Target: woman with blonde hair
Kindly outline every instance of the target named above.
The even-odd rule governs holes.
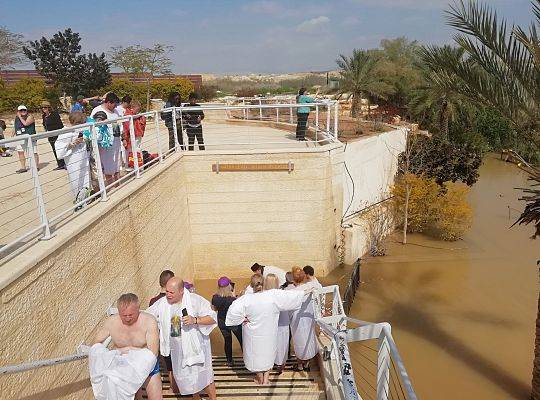
[[[219,278],[217,284],[218,285],[217,292],[212,298],[211,304],[213,309],[217,312],[218,326],[224,338],[224,349],[227,361],[227,366],[232,367],[234,363],[232,355],[232,334],[235,335],[241,347],[242,347],[242,330],[240,324],[233,326],[227,326],[225,323],[226,316],[230,306],[237,299],[234,290],[234,283],[227,277],[224,276]]]
[[[278,341],[277,337],[279,316],[281,311],[290,311],[300,307],[303,297],[303,293],[292,291],[286,291],[275,289],[264,290],[264,278],[260,275],[256,274],[251,277],[250,285],[253,290],[253,294],[246,294],[231,304],[226,317],[226,326],[233,326],[242,324],[243,339],[244,343],[243,352],[244,362],[247,369],[256,373],[255,382],[261,385],[269,383],[269,370],[273,367],[276,355]],[[267,281],[267,285],[274,285],[273,278]]]
[[[282,374],[288,357],[289,347],[290,316],[288,311],[281,311],[279,315],[277,337],[277,349],[274,363],[277,367],[278,374]],[[265,279],[264,286],[264,290],[280,289],[278,276],[269,273]]]
[[[297,364],[295,370],[299,371],[304,370],[310,371],[310,361],[317,353],[318,348],[316,340],[314,315],[312,297],[312,290],[323,287],[317,282],[310,281],[303,270],[295,266],[292,270],[294,285],[289,288],[293,291],[301,291],[303,294],[303,299],[301,307],[291,313],[291,322],[290,326],[293,339],[293,346],[297,360]]]

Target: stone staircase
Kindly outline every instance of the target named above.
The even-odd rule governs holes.
[[[242,357],[234,357],[235,367],[227,367],[225,356],[213,357],[213,366],[217,393],[217,397],[225,397],[231,400],[247,400],[254,397],[261,399],[269,399],[273,397],[298,400],[325,400],[324,386],[316,360],[312,361],[311,372],[297,372],[293,371],[294,359],[289,359],[282,374],[278,375],[274,370],[270,372],[270,385],[261,386],[254,383],[254,374],[245,369]],[[172,392],[167,374],[162,366],[163,399],[190,398],[192,396],[182,396]],[[143,399],[147,398],[143,391]],[[207,397],[203,392],[202,397]]]

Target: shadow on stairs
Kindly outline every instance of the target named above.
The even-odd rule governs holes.
[[[227,367],[225,357],[213,357],[214,378],[218,397],[225,397],[231,400],[239,399],[246,400],[252,397],[259,399],[268,399],[272,397],[289,398],[296,400],[325,400],[324,386],[316,359],[313,360],[310,372],[303,371],[299,372],[293,371],[294,359],[289,359],[282,374],[278,374],[275,370],[270,372],[270,385],[259,386],[253,381],[254,374],[245,369],[242,357],[234,357],[234,367]],[[164,365],[160,365],[164,399],[176,399],[191,398],[191,396],[184,396],[173,393]],[[143,391],[143,398],[147,399],[145,391]],[[205,393],[201,393],[201,397],[207,397]]]

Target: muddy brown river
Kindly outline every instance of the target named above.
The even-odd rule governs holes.
[[[512,165],[504,163],[493,157],[488,157],[481,168],[479,181],[473,188],[470,195],[475,217],[472,228],[463,240],[455,242],[443,242],[420,235],[409,235],[409,244],[405,246],[398,243],[399,235],[389,237],[386,257],[367,258],[362,265],[362,284],[349,315],[366,321],[377,322],[386,321],[391,323],[393,334],[419,399],[491,399],[528,399],[532,367],[535,323],[538,295],[538,274],[535,261],[540,258],[540,239],[531,241],[532,227],[510,227],[524,205],[517,199],[521,192],[513,188],[526,186],[526,175]],[[351,354],[358,386],[367,389],[366,399],[374,397],[374,392],[362,379],[366,373],[359,364],[368,362],[365,356],[376,357],[372,350],[351,345]],[[210,298],[215,289],[215,280],[197,281],[198,292]],[[349,269],[337,270],[322,281],[328,285],[348,275]],[[212,334],[213,349],[216,354],[223,352],[221,334],[216,330]],[[244,287],[248,279],[237,279],[239,287]],[[234,354],[240,355],[241,351],[234,340]]]
[[[363,320],[375,322],[386,321],[391,323],[393,334],[412,380],[413,386],[420,399],[528,399],[532,367],[535,323],[538,295],[538,273],[535,261],[540,258],[540,239],[531,241],[532,227],[510,227],[524,205],[516,199],[521,193],[513,188],[526,186],[526,175],[512,165],[504,163],[492,157],[488,157],[481,168],[479,181],[473,188],[470,195],[475,217],[472,228],[462,241],[442,242],[419,235],[409,235],[409,245],[399,245],[397,235],[390,238],[386,257],[366,259],[362,267],[362,283],[350,315]]]

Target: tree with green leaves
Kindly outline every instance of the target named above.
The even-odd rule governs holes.
[[[458,59],[448,52],[441,52],[434,55],[433,61],[440,68],[457,77],[459,86],[450,81],[446,85],[469,99],[480,104],[497,110],[510,121],[522,140],[527,141],[540,150],[540,43],[537,27],[540,23],[540,0],[533,0],[533,10],[536,20],[527,30],[514,26],[509,27],[506,21],[498,17],[496,11],[487,5],[472,1],[466,3],[461,0],[447,11],[448,23],[459,31],[455,38],[456,43],[464,50],[464,58]]]
[[[378,68],[381,59],[380,52],[376,51],[354,49],[352,56],[339,55],[341,56],[335,61],[340,69],[340,93],[347,93],[352,97],[351,116],[355,117],[359,116],[360,107],[362,98],[367,98],[368,102],[368,116],[370,111],[370,99],[386,99],[388,95],[393,92],[393,87],[384,80]]]
[[[142,77],[146,80],[147,94],[147,108],[149,110],[152,81],[156,75],[161,75],[170,74],[172,63],[168,55],[173,50],[173,46],[167,46],[159,43],[149,48],[138,45],[129,46],[124,48],[123,46],[113,47],[109,55],[112,65],[121,68],[125,73],[136,76]]]
[[[60,87],[61,91],[70,95],[87,94],[93,90],[99,89],[107,85],[111,79],[109,65],[103,52],[101,55],[91,54],[81,55],[80,35],[69,28],[62,32],[58,32],[50,39],[43,37],[38,41],[33,41],[23,48],[24,53],[34,64],[37,71]]]
[[[450,121],[455,118],[460,108],[466,106],[466,100],[459,92],[459,87],[460,81],[458,77],[443,66],[438,64],[439,58],[443,57],[459,62],[463,59],[464,51],[460,48],[446,45],[442,47],[434,46],[427,46],[419,49],[419,59],[418,64],[419,68],[422,72],[423,84],[413,91],[409,105],[410,113],[417,118],[421,123],[427,120],[433,120],[437,121],[435,125],[438,134],[443,138],[448,139],[449,127]]]
[[[13,67],[13,65],[20,63],[22,61],[23,51],[23,46],[22,35],[10,32],[6,27],[0,27],[0,71],[9,69]]]

